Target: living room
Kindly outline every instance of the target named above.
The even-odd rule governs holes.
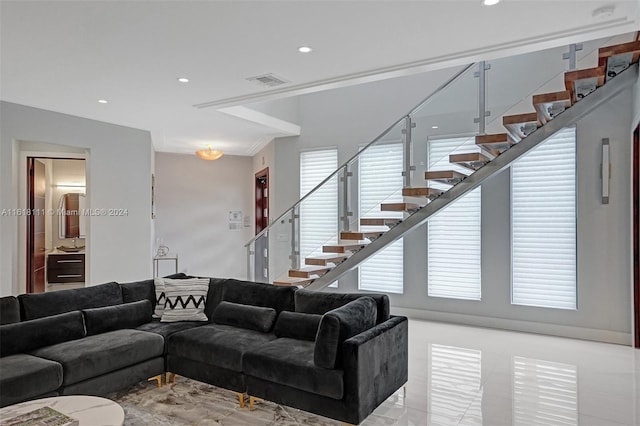
[[[363,84],[345,83],[343,87],[278,98],[266,89],[243,104],[230,102],[213,107],[191,108],[210,99],[232,99],[233,94],[197,96],[199,72],[172,67],[168,57],[161,73],[152,78],[172,78],[171,94],[182,98],[183,115],[154,117],[155,122],[192,121],[196,133],[207,134],[201,123],[210,115],[223,115],[216,109],[244,106],[274,118],[268,126],[227,114],[227,120],[244,123],[253,139],[234,155],[233,148],[214,146],[227,152],[221,159],[209,163],[194,156],[196,149],[207,149],[204,141],[220,139],[214,135],[186,141],[180,152],[166,147],[177,141],[162,133],[162,126],[139,126],[134,119],[116,119],[119,99],[145,85],[140,79],[112,94],[98,93],[94,78],[76,76],[78,87],[62,85],[41,102],[30,101],[27,83],[14,84],[3,70],[0,200],[4,209],[19,209],[25,205],[20,182],[25,179],[19,165],[23,156],[35,155],[67,158],[70,153],[87,159],[87,203],[93,209],[127,209],[127,216],[93,216],[88,218],[86,262],[88,285],[149,279],[159,244],[179,255],[178,272],[199,276],[247,279],[247,243],[254,235],[254,176],[263,169],[269,168],[269,217],[275,220],[300,198],[300,153],[337,147],[337,164],[343,163],[471,62],[482,60],[493,63],[493,70],[487,70],[491,93],[500,91],[499,62],[520,54],[554,50],[558,72],[553,81],[541,81],[535,87],[551,91],[568,62],[559,57],[575,43],[583,43],[583,50],[577,54],[577,68],[595,66],[599,46],[630,42],[638,29],[638,2],[620,2],[604,21],[618,19],[615,25],[593,24],[598,30],[560,36],[555,40],[540,38],[519,50],[512,46],[496,51],[482,50],[432,64],[427,61],[399,78],[375,77]],[[631,143],[618,143],[611,152],[610,204],[603,204],[600,195],[600,140],[628,141],[640,118],[638,83],[578,122],[577,257],[577,309],[560,310],[511,304],[509,252],[510,232],[509,173],[498,174],[483,186],[482,213],[481,300],[458,300],[427,296],[427,226],[423,226],[405,236],[402,293],[388,293],[394,314],[421,319],[562,336],[632,346],[634,333],[632,297],[633,279],[631,199]],[[5,215],[0,219],[0,296],[24,294],[24,225],[17,216]],[[16,25],[4,25],[17,12],[21,18],[33,15],[38,6],[22,6],[3,1],[3,56],[20,50],[5,50],[5,31],[15,37]],[[135,95],[129,107],[149,114],[162,98]],[[355,270],[340,277],[338,292],[356,292],[362,289]],[[426,147],[416,142],[413,154],[418,173],[426,160]],[[423,141],[438,133],[419,122],[414,137]],[[518,112],[530,99],[527,92],[513,94],[521,97],[504,111]],[[487,121],[489,132],[497,131],[501,124],[496,105]],[[477,92],[467,91],[463,100],[477,117]],[[91,93],[92,105],[79,103],[77,95],[84,91]],[[187,73],[191,79],[186,90],[175,79]],[[452,133],[477,132],[476,124],[472,123]],[[69,104],[56,108],[55,97],[65,98],[67,92]],[[603,2],[590,2],[586,15],[590,16]],[[513,44],[525,35],[503,33]],[[231,212],[241,212],[236,226],[232,227]],[[282,122],[299,126],[299,135],[286,126]],[[454,39],[449,49],[463,51]],[[37,61],[55,63],[51,57],[40,57]],[[84,29],[87,21],[77,20],[76,27]],[[266,139],[252,132],[257,128],[267,135]],[[189,118],[188,107],[198,118]],[[441,135],[448,134],[441,121]],[[512,7],[506,1],[496,7]],[[95,102],[105,97],[107,105]],[[118,78],[126,82],[124,71]],[[21,56],[8,56],[18,62]]]

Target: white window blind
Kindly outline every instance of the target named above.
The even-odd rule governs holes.
[[[428,220],[428,296],[473,300],[481,300],[481,188],[477,188],[457,200]],[[427,143],[428,171],[456,170],[468,175],[471,171],[460,166],[449,163],[449,155],[453,153],[478,152],[474,137],[459,138],[431,139]],[[451,186],[429,181],[429,186],[438,189],[447,189]]]
[[[578,399],[577,366],[515,356],[513,362],[513,425],[518,426],[556,425],[575,426],[579,424],[578,417]]]
[[[300,254],[303,263],[306,257],[322,253],[322,246],[331,243],[337,242],[338,226],[338,194],[337,179],[335,176],[300,204]],[[300,152],[300,195],[301,199],[337,169],[337,148],[326,149]]]
[[[576,264],[575,129],[569,128],[559,132],[512,165],[512,304],[564,309],[576,309]]]
[[[378,217],[385,218],[403,218],[403,212],[382,212],[379,206],[383,203],[403,202],[401,189],[403,185],[402,171],[403,167],[403,147],[401,143],[373,145],[361,154],[359,165],[360,198],[359,207],[360,217],[373,218]],[[363,290],[390,293],[403,293],[403,239],[400,239],[374,255],[359,267],[359,288]],[[362,231],[373,228],[362,226]]]

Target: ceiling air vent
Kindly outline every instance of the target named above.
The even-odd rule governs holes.
[[[290,82],[271,73],[247,78],[246,80],[254,82],[270,87],[278,86]]]

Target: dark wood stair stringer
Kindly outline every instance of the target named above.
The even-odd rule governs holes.
[[[429,218],[456,200],[479,186],[486,180],[510,166],[513,162],[567,126],[576,122],[627,88],[632,86],[638,80],[638,64],[635,64],[596,90],[588,96],[542,127],[460,182],[444,194],[411,215],[377,239],[353,254],[350,258],[339,264],[334,268],[308,285],[307,289],[318,290],[326,287],[382,249],[396,241],[409,231],[427,222]]]

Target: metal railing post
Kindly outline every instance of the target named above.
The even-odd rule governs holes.
[[[350,197],[351,193],[350,188],[350,178],[354,175],[350,170],[350,164],[348,163],[343,166],[343,176],[341,177],[342,187],[342,213],[340,218],[342,222],[342,231],[350,231],[350,217],[354,214],[350,210]]]
[[[478,71],[474,73],[474,77],[478,78],[478,117],[474,119],[474,123],[478,123],[478,134],[482,135],[486,134],[486,117],[490,116],[491,112],[486,109],[486,71],[491,70],[491,65],[486,63],[485,61],[478,62]]]
[[[293,269],[298,269],[300,266],[300,262],[299,255],[300,255],[298,242],[299,238],[298,232],[299,228],[298,224],[300,216],[299,215],[299,205],[296,205],[291,211],[291,217],[289,221],[291,225],[291,255],[290,253],[291,267]]]
[[[407,115],[405,118],[405,127],[402,131],[403,137],[403,172],[402,172],[404,179],[404,187],[411,187],[412,183],[412,174],[411,172],[415,170],[415,166],[412,163],[412,129],[417,125],[412,120],[411,116]]]
[[[571,71],[577,69],[576,52],[583,50],[583,44],[573,44],[569,45],[569,52],[563,53],[562,58],[564,60],[569,60],[569,66],[568,70]]]

